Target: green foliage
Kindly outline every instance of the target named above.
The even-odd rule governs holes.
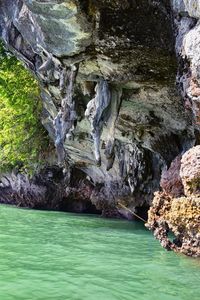
[[[22,65],[15,57],[6,52],[2,45],[0,43],[0,171],[4,171],[17,166],[21,166],[29,171],[33,170],[35,166],[42,162],[46,146],[48,145],[48,137],[40,122],[41,103],[39,95],[39,91],[37,83],[33,77]]]

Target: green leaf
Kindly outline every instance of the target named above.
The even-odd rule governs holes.
[[[0,172],[8,170],[19,165],[32,173],[36,165],[41,162],[47,152],[49,141],[48,136],[41,124],[40,117],[42,107],[39,94],[38,84],[31,74],[27,71],[19,61],[5,50],[2,44],[0,44]]]

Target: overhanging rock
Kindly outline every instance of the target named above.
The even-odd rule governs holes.
[[[111,1],[79,0],[59,1],[21,0],[13,1],[2,0],[0,10],[0,34],[8,48],[31,69],[38,79],[41,86],[44,108],[42,121],[53,140],[60,155],[60,162],[83,170],[97,188],[99,197],[112,204],[123,198],[127,198],[127,205],[135,207],[151,201],[153,192],[159,185],[161,168],[172,161],[175,156],[191,147],[195,141],[194,131],[199,129],[195,125],[194,110],[183,100],[184,86],[180,84],[184,71],[179,71],[178,82],[182,97],[177,91],[175,84],[177,62],[175,54],[174,17],[173,8],[167,0],[158,1],[140,0]],[[191,15],[189,1],[185,1],[186,6],[174,0],[177,34],[180,42],[177,47],[182,51],[184,36],[195,24],[187,19],[188,28],[180,32],[180,22],[184,23],[185,15],[180,13],[186,7]],[[94,203],[99,202],[94,194]],[[178,53],[180,58],[183,53]]]

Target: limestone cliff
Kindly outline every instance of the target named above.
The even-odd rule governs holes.
[[[6,45],[36,76],[40,84],[44,110],[42,121],[54,142],[58,157],[59,164],[64,167],[69,176],[73,169],[81,170],[86,183],[92,190],[89,197],[98,209],[115,213],[117,201],[123,201],[132,209],[142,206],[149,206],[153,197],[153,192],[159,189],[160,178],[162,169],[168,166],[177,155],[183,153],[199,141],[199,54],[199,24],[198,19],[200,15],[199,1],[176,0],[172,1],[164,0],[159,1],[147,0],[29,0],[0,0],[0,34]]]

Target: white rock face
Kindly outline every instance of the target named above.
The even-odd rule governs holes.
[[[184,0],[184,2],[186,9],[191,17],[198,18],[200,18],[200,0]],[[177,2],[179,2],[178,0]],[[181,1],[182,3],[182,0]]]
[[[200,0],[172,0],[172,4],[175,12],[180,13],[178,14],[185,15],[186,13],[191,17],[196,18],[200,18]]]
[[[199,127],[200,125],[200,22],[198,22],[196,26],[187,33],[183,41],[183,57],[185,57],[190,63],[190,76],[188,76],[189,81],[188,82],[188,87],[186,93],[192,104],[193,113],[194,113],[196,120],[196,126]]]
[[[182,54],[188,58],[191,62],[191,66],[193,71],[193,75],[196,76],[197,76],[200,70],[199,71],[200,53],[200,24],[199,22],[196,26],[187,33],[183,41],[183,45]]]
[[[187,107],[192,109],[195,120],[195,125],[199,131],[200,125],[200,19],[200,0],[173,0],[173,4],[174,10],[178,17],[174,19],[177,27],[176,44],[176,50],[177,54],[185,64],[185,67],[180,70],[178,80],[182,94],[184,100]]]

